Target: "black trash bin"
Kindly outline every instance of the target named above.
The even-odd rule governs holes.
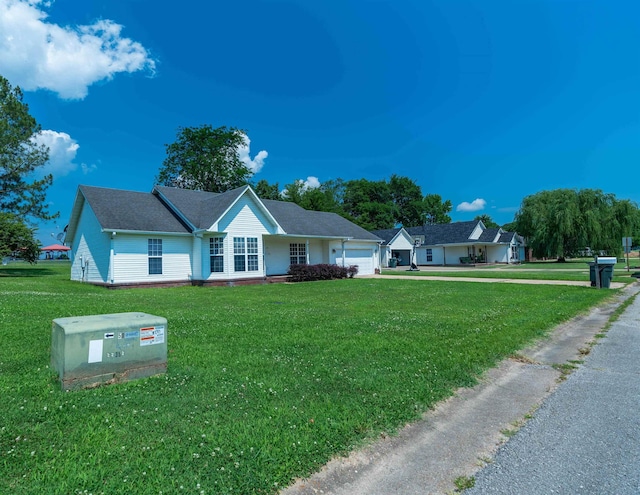
[[[613,268],[617,260],[615,257],[596,257],[594,262],[589,262],[590,272],[590,281],[592,287],[603,288],[609,288],[613,277]],[[596,269],[597,271],[597,278],[596,275]]]

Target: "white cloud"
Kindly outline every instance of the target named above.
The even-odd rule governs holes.
[[[484,209],[486,205],[486,200],[478,198],[471,202],[472,203],[466,202],[462,202],[456,207],[456,211],[467,212],[472,212],[479,211]]]
[[[314,176],[309,176],[306,180],[298,179],[293,182],[300,186],[300,191],[303,192],[307,191],[307,190],[319,188],[321,184],[318,178]],[[284,198],[288,197],[288,189],[283,189],[280,194]]]
[[[12,83],[26,90],[46,89],[55,92],[63,99],[82,99],[88,94],[88,87],[99,81],[111,79],[116,73],[146,70],[153,72],[155,64],[142,44],[121,36],[122,26],[110,20],[99,20],[90,25],[70,26],[61,26],[47,22],[47,14],[44,9],[52,4],[41,0],[0,0],[0,73]]]
[[[313,176],[309,176],[304,182],[303,184],[303,188],[306,192],[306,190],[319,188],[321,184],[318,178]]]
[[[268,151],[262,150],[251,160],[250,153],[250,140],[247,135],[243,135],[245,145],[238,147],[238,154],[241,161],[251,170],[253,174],[260,172],[264,165],[264,161],[268,156]]]
[[[44,130],[33,136],[32,140],[38,144],[46,146],[49,150],[49,160],[43,168],[39,172],[56,176],[64,176],[74,171],[78,168],[78,164],[74,162],[79,146],[75,140],[67,133],[50,130]],[[83,163],[81,166],[83,173],[87,173],[96,169],[95,165],[87,165]]]

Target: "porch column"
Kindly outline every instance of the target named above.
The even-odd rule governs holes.
[[[310,263],[310,258],[309,245],[309,241],[307,238],[306,243],[306,250],[305,248],[306,256],[306,264],[309,265]]]

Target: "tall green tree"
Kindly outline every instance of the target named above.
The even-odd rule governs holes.
[[[349,180],[345,184],[345,191],[343,201],[343,207],[345,216],[367,230],[389,229],[395,226],[398,215],[397,208],[393,201],[391,190],[387,181],[370,181],[366,179]]]
[[[40,244],[35,237],[35,230],[29,227],[16,215],[5,212],[0,212],[0,258],[11,256],[18,256],[22,259],[31,263],[36,262],[40,254]]]
[[[414,180],[393,174],[390,178],[389,185],[392,200],[395,206],[396,217],[395,220],[397,224],[407,227],[422,225],[424,223],[426,210],[420,186],[416,184]]]
[[[501,227],[487,214],[481,214],[483,215],[478,215],[473,219],[477,221],[482,221],[486,228],[496,228]]]
[[[215,129],[208,125],[203,125],[199,127],[179,127],[175,143],[165,145],[167,155],[156,179],[157,183],[168,186],[213,192],[224,192],[249,183],[252,172],[239,157],[239,149],[246,144],[246,131],[237,128],[223,126]]]
[[[526,237],[527,243],[532,249],[535,256],[542,257],[556,257],[561,260],[574,255],[588,246],[594,251],[606,251],[613,255],[619,254],[622,248],[621,242],[626,232],[633,231],[637,224],[637,206],[628,200],[618,201],[613,194],[604,193],[600,190],[586,189],[580,190],[559,189],[550,191],[543,191],[524,198],[515,220],[517,232]]]
[[[437,194],[429,194],[424,197],[425,213],[425,218],[424,223],[429,225],[436,224],[444,224],[451,223],[451,218],[449,215],[452,209],[452,204],[450,200],[443,201],[441,196]]]
[[[11,213],[23,218],[49,220],[58,216],[49,212],[46,200],[46,191],[53,181],[52,175],[46,175],[40,179],[33,179],[48,160],[48,150],[45,146],[37,144],[34,138],[41,130],[40,126],[30,114],[28,106],[23,100],[23,93],[19,87],[12,88],[7,79],[0,75],[0,211]]]
[[[258,197],[262,199],[278,200],[282,199],[279,189],[279,183],[269,184],[265,179],[261,179],[255,186],[254,189]]]

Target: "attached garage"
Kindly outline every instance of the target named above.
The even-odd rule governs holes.
[[[369,248],[345,249],[344,259],[338,252],[335,260],[335,264],[347,267],[353,265],[358,265],[358,273],[362,275],[370,275],[375,273],[375,261],[377,254],[374,246]]]

